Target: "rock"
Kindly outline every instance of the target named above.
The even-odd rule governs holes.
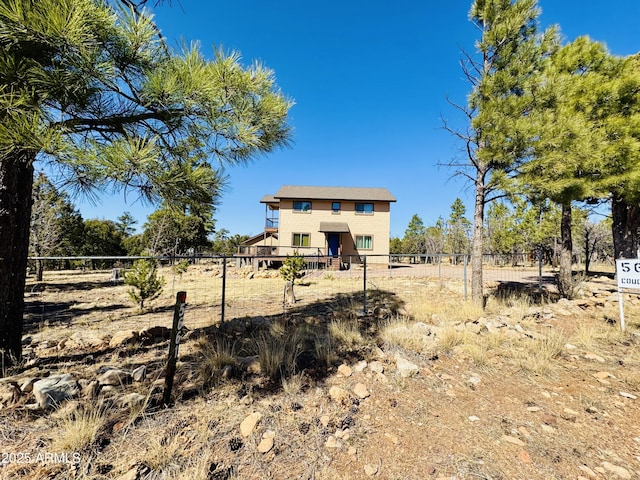
[[[584,358],[588,360],[592,360],[596,361],[600,363],[605,363],[605,359],[602,357],[594,353],[588,353],[584,355]]]
[[[130,383],[131,383],[132,377],[130,373],[123,370],[114,368],[110,368],[100,375],[99,375],[97,379],[99,383],[103,386],[107,385],[116,386],[124,385]]]
[[[615,465],[605,461],[601,464],[605,469],[613,473],[620,478],[625,479],[631,479],[632,477],[629,471],[624,468],[620,466]]]
[[[258,444],[257,449],[258,452],[263,454],[267,453],[273,448],[274,444],[274,438],[270,436],[262,439],[260,443]]]
[[[354,394],[360,398],[360,399],[364,399],[370,396],[370,393],[364,384],[360,383],[358,383],[354,386],[353,390]]]
[[[22,394],[21,390],[17,383],[17,382],[9,380],[10,381],[5,380],[5,381],[0,382],[0,408],[13,405],[18,402]]]
[[[145,403],[147,396],[134,392],[132,392],[117,399],[118,406],[125,408],[129,408],[141,406]]]
[[[525,444],[522,440],[518,439],[518,438],[507,435],[503,435],[502,439],[507,442],[510,443],[520,446],[524,446]]]
[[[378,472],[378,466],[374,464],[367,464],[365,465],[364,466],[364,471],[366,475],[370,477],[376,475]]]
[[[474,322],[467,322],[465,325],[465,329],[470,332],[476,334],[480,334],[483,326],[478,323]]]
[[[250,357],[239,357],[238,360],[241,370],[245,371],[252,374],[261,374],[261,367],[260,362],[258,356],[252,356]]]
[[[555,416],[547,414],[543,414],[545,415],[542,415],[541,420],[544,424],[551,426],[556,426],[557,424],[557,420]]]
[[[338,368],[337,372],[345,377],[350,377],[352,373],[352,369],[347,365],[345,364],[341,364]]]
[[[469,387],[470,385],[473,389],[474,388],[481,382],[481,378],[479,376],[473,375],[468,379]]]
[[[141,330],[139,333],[139,338],[147,343],[154,343],[170,339],[171,335],[171,329],[164,326],[154,326]]]
[[[637,396],[627,392],[621,391],[620,394],[620,396],[634,400],[637,399]]]
[[[353,370],[358,373],[363,371],[368,365],[366,361],[365,360],[361,360],[353,366]]]
[[[396,366],[400,375],[404,378],[412,377],[419,373],[419,367],[415,364],[400,356],[401,355],[396,355],[395,360],[396,358]]]
[[[597,474],[591,469],[588,467],[584,465],[579,465],[578,468],[583,472],[590,478],[597,478]]]
[[[480,421],[480,418],[474,415],[468,417],[469,421],[474,422]]]
[[[33,384],[33,394],[40,408],[45,409],[50,409],[58,407],[63,402],[79,394],[80,390],[78,383],[71,374],[64,374],[60,375],[53,375],[37,381]]]
[[[243,437],[248,437],[252,433],[256,426],[263,416],[260,412],[253,412],[248,416],[244,419],[240,425],[240,432]]]
[[[529,454],[526,450],[522,449],[518,452],[518,456],[521,462],[525,464],[531,464],[532,460]]]
[[[138,333],[134,331],[117,331],[112,337],[109,342],[109,348],[115,348],[132,343],[138,339]]]
[[[336,449],[341,448],[342,444],[342,442],[334,436],[330,435],[327,439],[325,443],[325,448],[330,449]]]
[[[369,364],[369,368],[372,372],[382,374],[384,371],[384,367],[382,363],[378,361],[374,361]]]
[[[82,386],[81,392],[81,396],[85,399],[89,400],[93,400],[97,398],[100,387],[98,380],[94,380]]]
[[[337,386],[332,386],[329,390],[329,396],[334,402],[342,403],[347,402],[350,396],[347,390]]]
[[[147,366],[143,365],[139,367],[138,367],[132,371],[132,380],[135,382],[140,382],[146,379],[146,367]]]
[[[33,389],[33,384],[40,378],[34,377],[29,377],[22,380],[20,386],[20,390],[24,393],[31,393]]]

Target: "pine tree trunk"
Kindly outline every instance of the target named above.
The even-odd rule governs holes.
[[[558,289],[561,297],[567,298],[571,298],[573,294],[572,269],[572,234],[571,230],[572,222],[572,208],[570,203],[562,205],[561,222],[561,243],[559,269],[558,282]]]
[[[630,204],[615,194],[612,199],[612,228],[614,247],[614,258],[636,258],[638,255],[638,228],[640,228],[640,206]]]
[[[22,360],[22,337],[24,306],[24,292],[28,254],[33,179],[35,152],[19,152],[14,155],[0,158],[0,361],[6,366]]]
[[[471,266],[472,271],[471,280],[471,289],[473,302],[479,305],[484,305],[483,282],[483,227],[484,219],[485,193],[485,170],[479,168],[476,175],[475,196],[474,219]]]

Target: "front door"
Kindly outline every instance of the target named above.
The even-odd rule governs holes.
[[[339,233],[327,233],[328,253],[329,256],[339,256],[340,235]]]

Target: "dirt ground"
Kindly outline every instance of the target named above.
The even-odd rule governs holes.
[[[433,276],[378,278],[367,311],[360,311],[358,279],[312,278],[313,296],[304,297],[311,287],[300,286],[297,303],[284,311],[278,300],[269,315],[255,303],[228,297],[227,302],[245,307],[222,327],[206,302],[213,272],[194,267],[145,312],[141,312],[127,299],[126,286],[104,282],[104,273],[50,272],[41,289],[32,285],[27,300],[24,363],[0,381],[0,479],[8,479],[348,479],[640,479],[640,302],[635,295],[625,295],[626,331],[620,331],[615,283],[605,275],[592,277],[579,288],[575,301],[557,300],[551,291],[541,297],[535,289],[493,280],[486,284],[490,297],[484,311],[464,301],[464,289],[459,279],[444,283]],[[10,381],[22,387],[25,381],[69,372],[84,387],[110,367],[130,372],[143,365],[147,369],[146,379],[102,390],[93,396],[82,393],[51,410],[38,409],[32,394],[6,395]],[[138,333],[154,326],[171,327],[173,290],[186,289],[195,300],[184,313],[200,319],[182,342],[172,405],[164,406],[159,401],[169,341],[163,337],[147,341]],[[279,328],[283,346],[300,331],[319,340],[295,352],[295,369],[270,377],[262,357],[243,357],[248,338],[257,339]],[[282,278],[237,278],[243,286],[238,295],[248,298],[251,292],[282,291]],[[225,344],[238,357],[226,361],[207,347]],[[133,392],[145,398],[141,405],[120,404],[118,400]],[[94,416],[100,419],[87,440],[78,440],[72,435],[86,430]],[[137,332],[135,337],[112,342],[121,332]],[[344,331],[346,324],[355,326],[356,331]],[[408,373],[401,368],[405,362],[412,366]],[[248,429],[251,417],[258,422]]]

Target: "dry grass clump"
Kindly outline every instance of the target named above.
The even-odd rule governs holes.
[[[358,327],[358,322],[355,320],[333,320],[328,326],[328,331],[331,337],[338,343],[350,348],[364,343],[364,338]]]
[[[423,354],[428,354],[433,352],[435,345],[434,340],[423,333],[415,329],[415,323],[405,317],[396,317],[387,321],[381,329],[379,333],[380,338],[385,344],[399,347],[403,349],[412,351]]]
[[[467,332],[463,330],[459,330],[452,326],[447,326],[437,334],[437,346],[442,353],[448,354],[453,352],[455,347],[464,344],[468,336]]]
[[[52,451],[80,452],[87,448],[95,441],[107,422],[108,418],[108,413],[106,408],[88,404],[79,406],[74,411],[63,415],[57,422],[57,433],[53,440],[51,447]]]
[[[556,366],[555,360],[560,357],[567,342],[567,336],[565,332],[561,330],[554,330],[550,329],[546,334],[530,341],[524,350],[518,352],[516,358],[519,366],[522,371],[529,373],[541,375],[552,375]]]
[[[335,364],[339,359],[336,349],[335,341],[331,335],[321,335],[319,334],[314,337],[313,344],[314,348],[313,350],[315,357],[319,363],[328,366]]]
[[[488,342],[480,341],[474,341],[463,344],[463,352],[467,354],[470,358],[475,367],[486,368],[489,366],[490,352],[490,348]]]
[[[150,436],[143,458],[143,463],[157,474],[162,473],[166,477],[171,478],[170,474],[179,472],[181,462],[180,453],[183,449],[183,446],[177,437],[166,437]]]
[[[197,342],[197,348],[201,355],[201,360],[199,366],[200,374],[205,384],[209,384],[228,367],[234,370],[237,366],[236,350],[235,343],[225,338],[216,338],[213,340],[207,337],[201,337]]]
[[[298,373],[299,374],[292,375],[288,377],[284,377],[281,379],[282,389],[283,393],[287,395],[294,396],[301,392],[305,383],[305,379],[303,375]]]
[[[415,320],[433,323],[434,319],[446,320],[447,322],[466,321],[471,318],[477,318],[483,315],[483,311],[481,306],[474,303],[469,300],[465,301],[462,295],[458,293],[444,294],[436,292],[429,288],[425,288],[407,295],[399,294],[406,302],[407,309]]]
[[[298,356],[305,351],[314,351],[314,336],[307,324],[296,325],[293,331],[276,322],[266,331],[260,332],[254,339],[255,347],[262,372],[272,380],[277,381],[284,377],[296,374]]]

